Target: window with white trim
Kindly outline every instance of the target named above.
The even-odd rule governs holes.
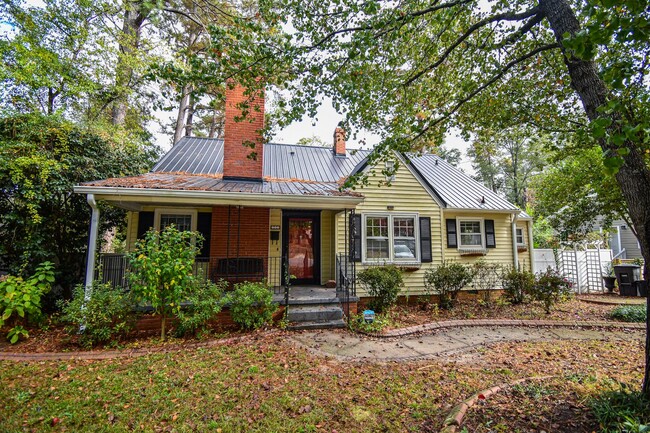
[[[417,219],[417,215],[411,214],[377,214],[364,215],[364,260],[369,261],[396,262],[419,262],[419,251]]]
[[[197,221],[197,211],[192,209],[156,209],[154,223],[156,230],[161,231],[165,229],[168,226],[172,224],[180,231],[196,231]]]
[[[458,220],[459,230],[459,241],[458,246],[462,248],[484,248],[484,239],[483,220]]]
[[[524,237],[523,230],[522,228],[516,228],[516,241],[517,245],[521,245],[519,246],[525,245],[525,241]]]

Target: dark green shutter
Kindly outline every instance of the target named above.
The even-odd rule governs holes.
[[[494,224],[494,220],[486,220],[484,221],[485,231],[485,235],[486,247],[489,248],[496,248],[495,231]]]
[[[421,262],[426,263],[432,262],[432,251],[431,228],[430,217],[419,217],[420,239],[420,246]]]
[[[197,219],[197,231],[201,233],[204,239],[201,250],[198,257],[210,257],[211,229],[211,225],[212,213],[208,212],[199,212]]]
[[[447,248],[455,248],[458,246],[457,231],[456,219],[446,219],[447,243]]]
[[[154,212],[148,211],[143,212],[139,212],[138,217],[137,239],[143,239],[147,231],[154,226]]]
[[[362,216],[354,214],[350,219],[349,235],[350,243],[350,260],[354,262],[362,262],[362,242],[361,238],[362,234]]]

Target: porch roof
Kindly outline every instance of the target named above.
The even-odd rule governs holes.
[[[171,173],[151,172],[138,176],[106,179],[84,183],[74,188],[75,193],[93,194],[98,198],[129,208],[134,208],[133,202],[145,203],[188,204],[236,204],[268,207],[273,205],[284,206],[298,205],[306,208],[339,209],[355,205],[363,201],[363,196],[358,192],[339,189],[340,185],[335,182],[319,182],[290,179],[268,179],[261,181],[225,180],[219,175],[196,175],[184,173]]]

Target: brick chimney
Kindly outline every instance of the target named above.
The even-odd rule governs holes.
[[[341,127],[336,127],[333,137],[334,138],[333,145],[334,152],[336,156],[346,156],[346,134],[345,130]]]
[[[265,100],[264,91],[260,90],[257,95],[245,95],[246,88],[238,84],[226,84],[224,139],[224,164],[223,175],[224,179],[262,180],[263,176],[263,140],[261,132],[264,126],[264,104]],[[245,109],[247,116],[238,122],[234,119],[242,119],[242,110],[236,106],[242,102],[248,105]]]

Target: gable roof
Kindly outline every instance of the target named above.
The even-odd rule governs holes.
[[[473,179],[438,156],[431,154],[423,155],[407,155],[411,165],[432,189],[443,199],[449,209],[470,209],[475,210],[479,209],[499,211],[507,210],[515,212],[518,208],[479,182]]]
[[[262,182],[223,179],[224,151],[223,140],[194,137],[184,137],[165,154],[148,174],[124,178],[116,178],[84,183],[84,186],[226,192],[334,197],[362,197],[358,192],[339,189],[345,179],[352,174],[366,167],[370,150],[349,150],[345,156],[337,156],[331,147],[320,147],[269,143],[264,146],[263,177]],[[407,165],[436,197],[445,209],[501,211],[516,212],[518,208],[436,155],[428,154],[422,155],[408,154],[406,158]],[[530,218],[520,210],[520,218]]]

